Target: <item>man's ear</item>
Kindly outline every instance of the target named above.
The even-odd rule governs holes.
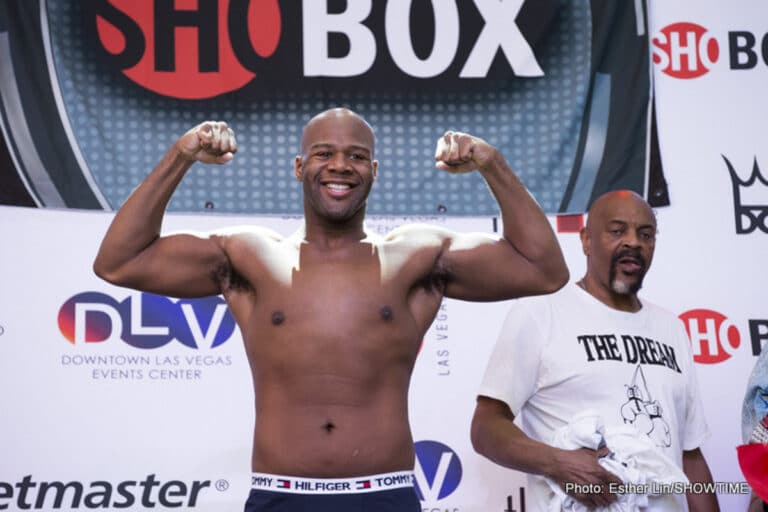
[[[296,155],[294,161],[294,172],[295,176],[298,181],[302,181],[303,177],[303,170],[302,159],[301,155]]]
[[[377,171],[379,163],[376,159],[372,163],[373,176],[374,180],[377,178]]]
[[[582,245],[582,251],[585,256],[589,256],[590,250],[590,246],[591,240],[587,232],[586,227],[582,227],[579,233]]]

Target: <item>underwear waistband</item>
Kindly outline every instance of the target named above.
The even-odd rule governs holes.
[[[371,492],[399,488],[413,487],[413,472],[409,471],[388,473],[348,478],[314,478],[287,476],[264,473],[252,473],[252,488],[257,489],[299,494],[347,494]]]

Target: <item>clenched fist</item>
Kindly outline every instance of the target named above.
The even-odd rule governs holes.
[[[495,158],[498,153],[497,149],[489,144],[484,140],[466,133],[448,131],[438,140],[435,153],[436,167],[451,173],[466,173],[476,169],[483,169]]]
[[[210,164],[223,164],[232,160],[237,150],[237,144],[234,131],[225,122],[217,121],[206,121],[189,130],[177,141],[176,145],[180,153],[191,161],[198,161]]]

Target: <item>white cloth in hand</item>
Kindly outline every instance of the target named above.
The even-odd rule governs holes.
[[[655,491],[659,485],[680,482],[688,483],[686,475],[675,463],[659,450],[648,436],[627,425],[618,425],[606,427],[601,416],[593,411],[586,411],[573,418],[571,423],[555,431],[550,444],[558,448],[570,450],[585,448],[596,450],[606,445],[612,454],[599,459],[598,463],[608,471],[616,475],[624,484],[623,490],[638,491],[617,493],[617,500],[607,507],[590,508],[565,493],[557,483],[550,479],[546,479],[553,493],[548,503],[548,512],[568,511],[577,512],[594,510],[601,512],[621,512],[642,511],[649,506],[649,497],[658,495]],[[662,500],[667,497],[671,511],[676,509],[674,496],[658,496]],[[660,504],[657,498],[654,509]]]

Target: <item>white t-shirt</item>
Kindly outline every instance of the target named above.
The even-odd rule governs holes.
[[[631,313],[610,308],[573,283],[554,294],[517,300],[513,303],[491,356],[478,394],[507,402],[526,435],[550,445],[554,430],[566,425],[580,412],[591,409],[601,415],[606,425],[631,425],[648,435],[662,452],[682,468],[682,451],[699,448],[708,434],[696,380],[690,345],[682,323],[675,315],[644,300],[639,312]],[[540,476],[529,475],[530,510],[539,510],[548,500],[551,491]]]

